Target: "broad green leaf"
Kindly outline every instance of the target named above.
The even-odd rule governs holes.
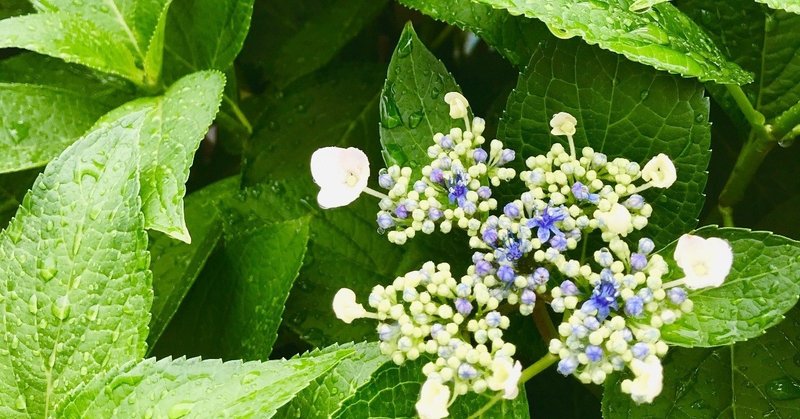
[[[48,165],[25,198],[15,218],[0,236],[0,286],[3,338],[0,343],[0,379],[4,384],[0,396],[0,406],[10,406],[33,417],[47,417],[70,390],[93,376],[126,362],[139,359],[144,354],[152,295],[147,240],[139,207],[137,165],[137,141],[144,114],[137,112],[97,126]]]
[[[126,78],[138,84],[144,84],[144,73],[136,64],[137,59],[126,44],[120,41],[115,34],[91,21],[67,12],[56,12],[54,13],[39,13],[5,19],[0,21],[0,48],[16,47],[59,58],[68,62],[80,64],[98,70]]]
[[[780,322],[786,312],[794,306],[800,296],[800,243],[768,232],[753,232],[743,229],[706,227],[692,233],[705,237],[719,237],[728,241],[733,248],[734,260],[730,274],[719,288],[706,288],[690,292],[689,297],[694,303],[693,312],[683,315],[676,323],[662,327],[662,339],[673,345],[692,347],[697,346],[705,347],[725,345],[759,336],[768,328]],[[676,244],[675,242],[660,251],[671,264],[671,276],[678,278],[682,277],[680,269],[670,261]]]
[[[108,374],[99,376],[76,392],[63,404],[58,412],[59,417],[212,417],[249,417],[268,418],[273,416],[278,408],[289,401],[311,382],[331,369],[341,360],[352,354],[352,350],[338,350],[326,354],[265,362],[253,362],[189,359],[181,358],[173,360],[169,358],[156,361],[153,357],[135,364],[129,364]]]
[[[218,110],[225,81],[224,76],[216,71],[205,71],[191,74],[175,82],[162,97],[157,99],[142,128],[141,195],[147,228],[161,231],[179,240],[190,243],[191,238],[185,224],[183,202],[186,181],[194,158],[194,154],[212,122]]]
[[[127,80],[97,72],[81,65],[71,64],[58,59],[30,52],[24,52],[0,61],[0,83],[28,84],[45,86],[60,90],[65,90],[76,96],[80,95],[87,100],[101,105],[108,110],[115,108],[137,96],[135,86]]]
[[[757,2],[765,4],[774,9],[781,9],[793,13],[800,14],[800,1],[796,0],[756,0]]]
[[[341,348],[353,348],[355,351],[353,355],[343,360],[332,370],[312,383],[295,397],[291,402],[280,409],[278,413],[280,417],[292,417],[308,419],[315,418],[328,418],[338,410],[343,401],[354,395],[358,388],[369,382],[372,375],[378,368],[390,361],[388,356],[381,354],[377,343],[365,343],[341,345]],[[325,348],[323,352],[330,349]]]
[[[0,229],[4,229],[15,214],[24,196],[30,188],[40,171],[36,169],[14,173],[0,175]]]
[[[514,92],[510,95],[504,117],[498,130],[498,137],[518,153],[517,164],[521,165],[525,158],[547,152],[555,141],[566,145],[564,137],[551,136],[549,122],[556,112],[569,112],[577,118],[576,148],[589,146],[608,155],[609,159],[621,157],[644,164],[656,154],[665,153],[674,161],[679,179],[668,189],[650,189],[642,194],[656,208],[644,233],[660,245],[665,245],[696,225],[696,220],[704,202],[703,191],[707,176],[706,170],[710,156],[709,104],[700,83],[660,72],[626,60],[622,57],[587,45],[577,40],[543,43],[531,59]]]
[[[280,88],[284,88],[292,82],[322,67],[332,59],[338,52],[385,8],[387,0],[303,0],[299,2],[260,2],[254,12],[254,18],[269,25],[255,25],[248,35],[243,51],[242,60],[262,74],[266,81]]]
[[[418,398],[420,388],[425,379],[421,370],[426,361],[421,359],[398,366],[393,363],[387,363],[376,371],[369,382],[358,389],[355,394],[344,402],[342,406],[332,417],[333,419],[354,418],[417,418],[414,405]],[[528,401],[523,387],[517,398],[509,401],[501,400],[480,417],[486,418],[528,418]],[[484,406],[494,395],[488,392],[480,394],[469,393],[458,398],[454,404],[449,407],[450,416],[454,418],[466,418]]]
[[[148,43],[147,49],[145,54],[143,67],[150,83],[154,84],[160,81],[163,64],[165,30],[168,17],[168,13],[172,0],[166,0],[160,13],[158,19]]]
[[[164,77],[168,82],[175,80],[186,74],[199,70],[212,69],[224,71],[230,67],[241,49],[249,28],[254,0],[179,0],[170,6],[165,36]]]
[[[800,339],[800,310],[796,309],[788,313],[786,320],[757,339],[727,347],[700,349],[677,348],[670,351],[664,361],[664,387],[660,396],[650,405],[635,405],[628,396],[620,391],[618,380],[607,380],[603,400],[603,415],[605,419],[642,418],[676,419],[711,418],[794,418],[800,416],[800,381],[800,357],[797,350],[797,343]]]
[[[13,83],[0,83],[0,150],[0,173],[16,171],[42,166],[55,157],[93,125],[96,119],[108,110],[105,106],[88,99],[80,93],[56,87]]]
[[[222,219],[217,209],[217,204],[226,199],[238,189],[239,177],[231,177],[208,186],[187,196],[185,200],[186,208],[185,216],[187,228],[194,238],[191,244],[182,243],[166,235],[155,233],[150,245],[151,261],[151,269],[153,276],[154,297],[148,342],[149,348],[153,347],[190,289],[222,235]]]
[[[640,13],[628,10],[632,2],[628,0],[599,0],[579,2],[564,0],[545,2],[518,0],[475,0],[507,11],[513,15],[523,15],[543,21],[557,37],[564,38],[579,36],[586,42],[623,55],[628,59],[687,77],[696,77],[703,81],[734,84],[745,84],[753,81],[752,76],[735,64],[728,61],[699,27],[669,3],[662,3]]]
[[[450,128],[460,124],[449,117],[449,105],[444,102],[444,95],[451,91],[460,91],[459,86],[441,62],[431,54],[419,39],[410,23],[404,28],[390,62],[380,101],[380,134],[386,166],[395,164],[411,167],[417,174],[429,159],[426,149],[433,144],[433,135],[439,132],[449,132]]]
[[[472,32],[494,48],[515,66],[521,68],[526,65],[539,41],[551,36],[547,30],[546,26],[539,21],[521,16],[513,16],[505,11],[495,9],[486,4],[474,2],[470,0],[399,0],[404,6],[417,10],[433,18]]]
[[[755,74],[755,82],[741,87],[750,101],[769,121],[800,101],[800,15],[771,10],[750,0],[733,0],[722,2],[710,0],[686,0],[678,3],[679,7],[707,30],[714,41],[731,59],[743,68]],[[743,115],[725,87],[709,85],[709,90],[736,123],[740,121],[745,134],[748,128]]]
[[[156,354],[167,352],[231,359],[268,359],[277,334],[287,297],[303,262],[309,235],[308,219],[302,218],[267,225],[256,220],[232,219],[226,225],[224,246],[210,257],[203,272],[192,288],[155,349]]]

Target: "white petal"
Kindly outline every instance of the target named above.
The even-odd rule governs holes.
[[[653,186],[660,188],[669,188],[677,179],[676,169],[671,159],[666,155],[661,153],[650,160],[644,167],[641,172],[642,178]]]
[[[555,114],[551,120],[550,125],[552,129],[551,132],[554,135],[566,135],[570,136],[575,134],[576,130],[577,121],[571,114],[564,112],[560,112]]]
[[[360,195],[361,191],[353,188],[337,187],[326,187],[328,188],[321,189],[317,197],[318,203],[322,209],[326,209],[339,207],[348,205],[357,199]]]
[[[440,383],[438,380],[428,379],[423,385],[420,392],[420,400],[414,405],[421,419],[439,419],[449,416],[447,409],[450,395],[450,388]]]
[[[354,292],[347,288],[341,288],[335,295],[333,301],[333,309],[337,317],[346,323],[349,324],[355,319],[363,317],[366,312],[362,305],[356,302],[356,296]]]

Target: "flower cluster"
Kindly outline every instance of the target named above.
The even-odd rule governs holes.
[[[556,337],[548,346],[560,374],[576,376],[582,382],[600,384],[617,371],[627,375],[620,387],[637,403],[651,402],[662,391],[662,359],[669,349],[660,330],[694,309],[689,292],[699,288],[719,286],[729,273],[734,258],[729,244],[722,239],[683,235],[671,257],[684,274],[683,278],[671,271],[663,253],[655,253],[656,243],[642,234],[654,209],[645,199],[648,188],[669,188],[678,177],[670,157],[660,153],[644,165],[619,157],[612,159],[590,147],[576,148],[577,119],[561,112],[550,121],[552,135],[566,137],[568,148],[557,142],[544,154],[528,157],[518,177],[525,191],[500,207],[491,189],[518,176],[514,169],[505,166],[517,157],[497,140],[490,141],[489,151],[482,149],[484,121],[477,117],[470,120],[466,98],[452,91],[445,96],[452,119],[463,120],[466,129],[455,127],[434,136],[427,154],[432,160],[416,174],[414,168],[393,166],[380,172],[378,182],[387,195],[367,188],[363,167],[369,168],[352,150],[338,155],[339,169],[322,170],[312,157],[312,172],[321,189],[319,199],[321,206],[350,202],[363,191],[381,198],[377,221],[392,243],[403,244],[418,231],[429,234],[437,228],[448,233],[454,225],[467,231],[473,252],[470,268],[459,278],[451,273],[449,264],[426,263],[421,269],[396,278],[390,286],[376,286],[369,297],[370,312],[357,302],[353,291],[342,288],[333,300],[336,316],[348,323],[358,318],[376,319],[381,351],[398,364],[420,358],[429,360],[422,369],[427,378],[416,406],[421,418],[447,417],[447,408],[457,396],[470,392],[496,392],[508,399],[516,397],[523,371],[515,359],[516,347],[502,338],[511,321],[504,314],[513,306],[524,316],[533,313],[536,302],[544,302],[563,317]],[[326,178],[317,180],[317,172],[324,172]]]

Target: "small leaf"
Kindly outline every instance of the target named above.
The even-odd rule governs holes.
[[[543,21],[555,35],[561,38],[580,36],[586,42],[623,55],[628,59],[687,77],[696,77],[703,81],[714,81],[718,83],[746,84],[753,80],[751,75],[726,59],[701,29],[671,4],[662,3],[644,12],[629,11],[630,1],[619,1],[600,0],[577,2],[566,0],[543,2],[520,0],[477,0],[494,7],[507,10],[513,15],[523,15]]]
[[[554,142],[566,143],[564,137],[551,136],[549,122],[557,112],[569,112],[578,119],[575,141],[577,149],[588,146],[608,155],[609,159],[622,157],[643,165],[656,154],[665,153],[672,159],[677,169],[678,180],[669,189],[651,189],[641,193],[656,209],[643,233],[662,246],[696,225],[696,220],[704,201],[703,190],[707,177],[706,170],[710,156],[709,104],[700,83],[660,72],[626,60],[622,57],[587,45],[577,40],[543,43],[534,55],[511,95],[498,134],[507,147],[517,150],[517,168],[522,170],[525,157],[546,153]]]
[[[800,14],[800,1],[796,0],[756,0],[757,2],[765,4],[774,9],[779,9],[783,10],[797,14]]]
[[[474,2],[470,0],[399,0],[404,6],[417,10],[433,18],[474,33],[500,53],[516,67],[523,68],[528,62],[540,40],[550,35],[545,25],[539,21],[521,16],[513,16],[505,11],[496,9],[486,4]]]
[[[144,84],[144,72],[136,66],[136,59],[126,43],[122,42],[112,33],[90,21],[69,13],[58,12],[56,13],[41,13],[9,18],[0,21],[0,48],[16,47],[59,58],[68,62],[80,64],[101,71],[127,78],[137,84]]]
[[[164,5],[158,17],[158,19],[148,43],[144,59],[144,70],[149,84],[153,85],[157,84],[161,77],[164,49],[164,41],[166,24],[168,17],[168,13],[172,0],[167,0]]]
[[[151,261],[150,269],[153,273],[154,298],[148,340],[149,348],[153,347],[175,313],[222,236],[222,218],[216,206],[238,190],[239,177],[231,177],[208,186],[187,196],[185,200],[186,208],[185,220],[188,230],[194,238],[191,244],[180,243],[169,236],[155,233],[150,245]]]
[[[175,82],[164,95],[155,102],[153,111],[149,113],[142,129],[142,159],[141,163],[142,205],[147,228],[161,231],[176,239],[190,243],[191,238],[185,224],[183,202],[186,181],[194,158],[194,154],[212,122],[218,110],[225,81],[224,76],[217,71],[206,71],[192,74]]]
[[[3,316],[0,345],[0,382],[4,382],[0,397],[0,406],[11,406],[33,417],[48,417],[67,392],[93,376],[126,362],[140,359],[145,350],[150,305],[152,301],[151,278],[148,266],[147,239],[139,207],[137,168],[137,140],[145,112],[139,111],[99,125],[50,163],[25,198],[15,218],[0,236],[0,306]]]
[[[279,417],[314,418],[328,418],[339,409],[342,402],[354,395],[357,390],[369,381],[373,373],[380,367],[390,361],[388,356],[381,354],[377,343],[364,343],[330,347],[334,349],[354,348],[355,352],[351,357],[345,359],[329,372],[316,380],[300,393],[288,404],[279,410]],[[327,347],[322,353],[329,351]]]
[[[287,297],[303,262],[309,235],[308,219],[302,218],[273,224],[266,224],[251,220],[226,223],[225,246],[210,257],[203,272],[185,299],[183,304],[163,335],[154,353],[183,353],[228,359],[268,359],[275,340]]]
[[[188,415],[192,417],[248,417],[271,418],[278,408],[288,402],[311,382],[331,369],[340,361],[353,353],[352,349],[343,349],[315,356],[305,356],[288,360],[279,360],[264,362],[251,362],[190,359],[147,359],[136,364],[128,364],[108,374],[98,376],[88,384],[76,390],[58,411],[58,417],[182,417]]]
[[[800,359],[796,344],[800,338],[800,309],[795,309],[788,314],[785,320],[762,337],[727,347],[703,349],[672,348],[664,361],[664,385],[661,395],[656,398],[653,404],[634,405],[629,395],[622,393],[619,387],[619,380],[607,379],[603,399],[603,415],[604,419],[643,418],[740,418],[759,417],[793,418],[800,416]]]
[[[226,72],[241,49],[249,29],[254,0],[184,0],[176,2],[170,7],[165,36],[164,77],[168,82],[176,80],[186,74],[201,70],[214,69]]]
[[[380,134],[386,166],[395,164],[411,167],[417,175],[428,159],[427,148],[433,144],[433,135],[439,132],[448,132],[456,123],[449,117],[449,105],[444,102],[444,94],[453,91],[460,92],[460,88],[441,62],[431,54],[419,39],[409,22],[402,32],[387,71],[387,76],[380,99]]]
[[[768,232],[753,232],[743,229],[712,227],[702,228],[693,233],[705,237],[717,237],[727,240],[733,248],[734,258],[731,272],[720,287],[700,289],[689,293],[689,297],[694,303],[694,311],[682,315],[676,323],[664,326],[661,331],[663,340],[670,344],[689,347],[698,346],[704,347],[725,345],[759,336],[783,319],[783,314],[793,307],[800,297],[800,243]],[[682,278],[682,271],[670,260],[677,243],[673,243],[660,251],[671,265],[671,277]]]
[[[55,87],[12,83],[0,83],[0,150],[0,173],[18,171],[42,166],[58,155],[69,145],[91,127],[97,118],[106,112],[108,108],[85,97],[85,94]]]

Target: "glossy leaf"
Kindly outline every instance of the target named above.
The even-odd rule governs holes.
[[[607,380],[603,400],[603,414],[605,419],[640,418],[730,418],[763,417],[792,418],[800,415],[800,381],[800,359],[798,355],[796,342],[800,339],[800,310],[796,309],[788,314],[786,320],[757,339],[727,347],[702,349],[690,349],[678,348],[671,350],[664,362],[664,387],[660,396],[650,405],[635,405],[627,394],[620,393],[618,380]]]
[[[549,121],[557,112],[569,112],[577,118],[576,148],[589,146],[608,155],[609,159],[621,157],[644,164],[659,152],[669,155],[677,169],[678,180],[668,189],[649,189],[642,194],[656,208],[644,233],[663,246],[695,226],[703,201],[703,189],[706,183],[710,136],[708,99],[704,97],[702,84],[659,72],[626,60],[622,57],[589,46],[577,40],[544,43],[532,57],[514,92],[510,95],[504,117],[498,130],[498,138],[502,138],[507,147],[517,150],[518,169],[526,157],[546,153],[554,142],[567,143],[564,138],[551,135]]]
[[[578,36],[588,43],[624,55],[628,59],[687,77],[696,77],[703,81],[714,81],[718,83],[747,84],[752,80],[752,76],[733,63],[728,61],[699,27],[669,3],[662,3],[640,13],[628,10],[632,2],[628,0],[601,0],[578,2],[563,0],[548,2],[533,2],[522,0],[478,0],[483,3],[506,10],[513,15],[523,15],[543,21],[557,37],[564,38]]]
[[[444,102],[444,94],[453,91],[461,92],[453,78],[441,62],[431,54],[419,39],[410,23],[404,29],[397,44],[387,71],[387,76],[380,99],[380,134],[384,158],[387,166],[396,164],[410,167],[418,174],[428,160],[427,149],[433,142],[433,136],[439,132],[449,132],[451,127],[459,125],[459,121],[453,121],[449,115],[449,105]]]
[[[208,186],[187,196],[185,200],[186,211],[185,216],[187,228],[194,239],[191,244],[182,243],[169,236],[156,233],[151,241],[150,249],[153,278],[154,298],[148,340],[149,348],[153,347],[175,313],[222,236],[222,218],[217,209],[219,202],[226,200],[238,190],[239,177],[231,177]]]
[[[139,205],[137,167],[137,140],[145,113],[136,112],[99,125],[69,148],[46,168],[24,200],[15,218],[0,236],[0,287],[3,337],[0,341],[0,407],[1,416],[24,414],[33,417],[47,417],[70,390],[97,374],[129,361],[139,359],[144,354],[152,295],[146,235]]]
[[[142,129],[141,193],[147,228],[161,231],[179,240],[190,243],[191,238],[185,224],[183,202],[186,181],[197,149],[214,119],[220,104],[225,80],[221,73],[214,71],[205,71],[191,74],[175,82],[162,97],[156,99]]]
[[[78,389],[64,404],[58,412],[60,417],[115,417],[119,416],[156,417],[210,416],[215,417],[251,417],[268,418],[273,416],[278,408],[290,400],[311,382],[332,368],[341,360],[352,354],[352,350],[335,350],[321,355],[265,362],[253,362],[189,359],[181,358],[173,360],[169,358],[157,361],[152,358],[133,364],[126,365],[106,375],[99,376],[83,387]]]
[[[725,345],[759,336],[783,319],[786,312],[794,306],[800,297],[800,243],[768,232],[753,232],[742,229],[706,227],[692,233],[705,237],[719,237],[728,241],[733,248],[734,262],[730,273],[723,284],[716,288],[706,288],[690,292],[689,297],[694,303],[693,311],[680,317],[677,323],[662,327],[662,339],[673,345],[686,346],[716,346]],[[669,262],[676,244],[674,243],[660,251]],[[680,269],[673,264],[671,276],[677,278],[682,277]]]
[[[800,14],[800,1],[796,0],[756,0],[757,2],[765,4],[774,9],[779,9],[794,13],[796,14]]]

